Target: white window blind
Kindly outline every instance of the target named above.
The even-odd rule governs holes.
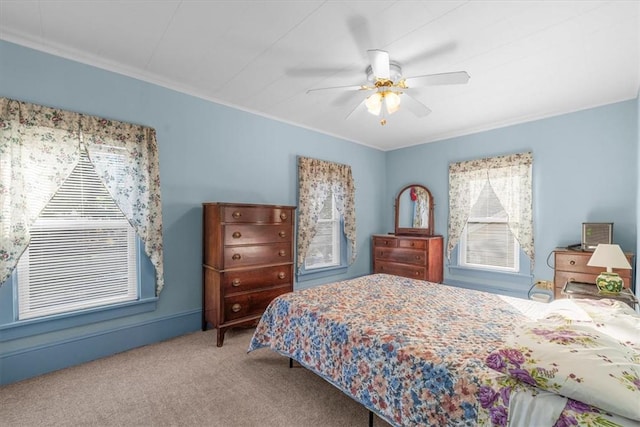
[[[74,311],[138,299],[136,237],[135,232],[103,186],[86,154],[82,153],[79,163],[39,216],[31,230],[31,242],[18,263],[18,290],[19,320]],[[116,166],[113,173],[122,173],[121,168]],[[118,156],[114,155],[114,162],[118,164]]]
[[[341,251],[340,244],[340,216],[335,206],[335,202],[332,193],[327,198],[323,207],[320,213],[316,227],[316,234],[310,244],[307,257],[305,259],[305,269],[309,270],[336,266],[340,265],[340,255]]]
[[[519,271],[519,246],[508,225],[508,215],[492,188],[487,181],[476,203],[472,208],[460,241],[460,264],[466,266],[508,271]]]

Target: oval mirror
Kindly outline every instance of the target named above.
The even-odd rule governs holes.
[[[395,235],[433,235],[433,198],[429,190],[424,186],[417,184],[412,184],[405,187],[398,193],[395,206]]]

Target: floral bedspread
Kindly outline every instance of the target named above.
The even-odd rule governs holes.
[[[393,425],[400,426],[434,425],[441,426],[476,426],[479,408],[478,393],[484,379],[492,370],[485,365],[486,356],[500,347],[515,325],[528,319],[501,296],[382,274],[377,274],[298,291],[280,296],[270,304],[257,327],[248,351],[267,347],[296,360],[340,389]]]

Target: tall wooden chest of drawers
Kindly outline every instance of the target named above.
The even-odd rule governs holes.
[[[373,267],[374,273],[384,273],[434,282],[441,283],[443,279],[443,236],[430,236],[422,237],[390,235],[372,235]]]
[[[270,302],[279,295],[293,290],[293,239],[295,216],[295,207],[266,205],[219,203],[203,203],[203,331],[208,324],[217,329],[217,346],[222,346],[225,332],[230,327],[253,324],[257,322]]]
[[[602,272],[607,270],[603,267],[593,267],[586,265],[594,252],[575,250],[571,250],[564,248],[556,248],[554,251],[554,298],[564,298],[562,290],[567,281],[581,282],[586,283],[596,283],[596,278]],[[618,273],[623,280],[625,288],[631,288],[633,281],[633,270],[625,269],[613,269],[614,272]],[[631,266],[634,265],[632,253],[624,253]]]

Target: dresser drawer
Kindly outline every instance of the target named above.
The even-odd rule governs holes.
[[[404,248],[423,249],[427,248],[427,241],[425,240],[409,239],[398,239],[398,245],[400,248]]]
[[[280,264],[290,262],[292,262],[292,246],[290,242],[263,245],[249,246],[235,246],[225,247],[224,258],[224,269],[235,268],[256,265]]]
[[[394,237],[383,237],[375,236],[373,239],[373,243],[374,247],[397,247],[398,245],[398,239]]]
[[[397,264],[392,262],[380,261],[376,260],[374,269],[374,273],[383,273],[400,276],[418,279],[425,280],[426,276],[426,267],[403,264]]]
[[[224,298],[224,322],[245,317],[258,316],[262,314],[270,302],[275,298],[280,295],[291,291],[293,287],[286,285],[258,291],[240,294],[236,294]]]
[[[390,248],[376,247],[374,255],[376,259],[383,260],[391,260],[400,263],[406,263],[424,266],[426,266],[427,258],[425,251],[397,248]]]
[[[555,270],[560,271],[577,272],[598,275],[607,269],[604,267],[598,267],[586,266],[592,254],[589,252],[567,251],[565,252],[555,252]],[[627,269],[613,269],[613,271],[617,273],[622,277],[631,278],[631,270]]]
[[[272,225],[228,224],[224,226],[224,245],[246,245],[281,242],[291,242],[292,238],[292,227],[289,225]]]
[[[285,285],[293,286],[292,268],[292,264],[276,266],[271,267],[240,270],[223,273],[222,279],[222,286],[224,295],[229,295],[234,293],[250,291],[263,288],[267,288]]]
[[[222,208],[224,209],[223,217],[225,223],[282,223],[291,224],[293,212],[288,208],[253,206],[226,206]]]

